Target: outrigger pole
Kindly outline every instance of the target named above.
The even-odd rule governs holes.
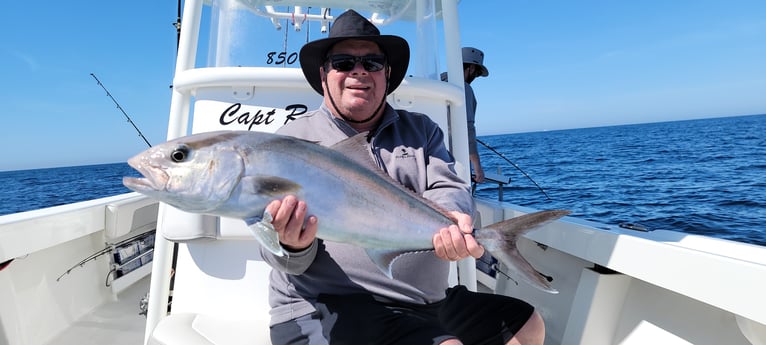
[[[89,74],[97,81],[98,85],[102,87],[106,91],[106,95],[115,103],[117,107],[124,115],[137,132],[138,134],[145,142],[149,147],[153,147],[152,146],[136,125],[120,105],[116,100],[105,87],[95,75],[94,73]]]

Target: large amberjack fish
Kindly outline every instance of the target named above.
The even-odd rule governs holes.
[[[372,261],[390,276],[391,263],[402,253],[433,249],[432,237],[440,229],[456,222],[436,205],[405,188],[387,175],[375,164],[364,134],[357,135],[328,148],[314,143],[282,135],[247,131],[217,131],[178,138],[153,147],[130,159],[128,163],[142,174],[144,178],[124,177],[123,182],[126,187],[188,212],[243,219],[264,248],[277,255],[285,255],[265,209],[269,202],[291,194],[307,202],[309,213],[319,218],[317,237],[325,240],[348,243],[365,248]],[[519,272],[520,278],[545,291],[555,293],[549,282],[526,261],[517,250],[516,241],[520,235],[566,215],[568,211],[552,210],[528,214],[490,225],[474,232],[477,242],[509,268]]]

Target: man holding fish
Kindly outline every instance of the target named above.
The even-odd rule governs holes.
[[[301,66],[308,83],[325,98],[320,108],[288,124],[277,132],[330,146],[359,133],[368,132],[367,140],[379,167],[406,187],[445,209],[456,224],[442,228],[433,237],[433,251],[408,253],[395,260],[388,275],[376,267],[364,249],[350,244],[321,240],[316,237],[318,225],[323,220],[309,213],[307,203],[292,194],[271,203],[265,208],[273,217],[272,223],[287,254],[280,256],[263,249],[263,257],[274,269],[271,276],[272,344],[543,344],[545,324],[531,305],[511,297],[471,292],[462,287],[449,288],[447,282],[449,263],[471,256],[479,259],[485,250],[472,235],[473,202],[467,184],[454,172],[454,161],[443,143],[443,133],[426,115],[393,109],[386,101],[386,96],[395,90],[404,78],[409,60],[409,46],[402,37],[380,34],[376,27],[351,9],[337,17],[327,38],[307,43],[300,51]],[[379,217],[395,217],[399,215],[381,213]]]

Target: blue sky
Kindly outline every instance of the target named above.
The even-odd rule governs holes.
[[[544,1],[461,1],[460,6],[462,43],[485,50],[490,77],[477,79],[473,85],[479,101],[477,123],[479,135],[549,130],[697,118],[766,113],[766,0],[750,0]],[[176,45],[176,2],[152,0],[91,2],[82,0],[41,2],[14,1],[6,4],[0,14],[0,73],[2,77],[0,143],[3,158],[0,171],[45,167],[121,162],[147,147],[89,73],[96,74],[152,144],[165,140]]]

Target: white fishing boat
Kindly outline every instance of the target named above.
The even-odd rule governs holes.
[[[135,193],[13,214],[0,217],[0,344],[269,344],[269,309],[267,301],[269,267],[258,258],[257,243],[242,221],[184,213]],[[550,276],[558,294],[548,294],[506,275],[481,272],[472,258],[454,265],[451,283],[521,298],[536,306],[546,322],[546,344],[689,344],[766,345],[766,247],[667,230],[639,231],[567,217],[532,232],[519,241],[520,251],[538,270]],[[347,8],[355,8],[387,33],[405,36],[413,47],[409,73],[400,87],[388,97],[394,107],[428,114],[442,127],[464,178],[469,178],[466,123],[462,79],[443,83],[438,74],[462,75],[458,0],[288,1],[231,0],[187,0],[184,9],[168,124],[168,138],[221,129],[241,129],[273,132],[289,118],[317,107],[321,100],[304,79],[297,62],[297,51],[304,42],[324,36],[334,17]],[[485,225],[534,210],[495,200],[478,198],[481,223]]]

